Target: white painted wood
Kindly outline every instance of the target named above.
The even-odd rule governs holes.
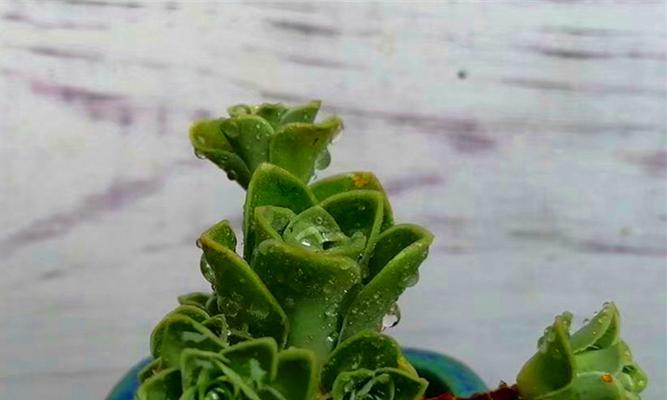
[[[48,2],[0,0],[0,325],[0,398],[102,398],[122,371],[148,352],[148,335],[155,322],[174,305],[176,295],[206,287],[198,272],[194,239],[204,228],[225,216],[240,224],[242,192],[213,167],[192,157],[185,133],[193,118],[221,113],[227,105],[238,102],[325,100],[326,112],[338,112],[346,121],[346,131],[334,149],[330,173],[355,169],[373,169],[386,182],[399,220],[426,224],[438,237],[419,284],[402,298],[403,321],[393,332],[403,344],[439,350],[464,359],[491,384],[512,380],[520,365],[533,351],[537,337],[555,314],[567,309],[584,318],[606,300],[615,299],[624,314],[624,334],[653,381],[644,398],[665,399],[666,352],[667,159],[666,134],[667,60],[664,2],[638,1],[563,2],[520,1],[413,3],[244,3],[74,1]]]

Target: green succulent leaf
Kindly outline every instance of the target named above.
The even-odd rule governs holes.
[[[574,353],[577,354],[591,350],[599,349],[607,347],[614,343],[618,340],[620,327],[620,317],[617,308],[612,304],[608,304],[585,325],[579,330],[571,336],[570,340]]]
[[[256,171],[248,188],[244,210],[244,257],[249,260],[256,245],[255,233],[252,225],[255,210],[261,206],[271,206],[287,208],[297,213],[316,205],[316,200],[308,188],[292,174],[282,168],[269,164],[262,164]]]
[[[277,240],[266,240],[259,245],[254,255],[252,263],[253,270],[258,274],[286,312],[289,318],[289,344],[312,350],[320,360],[325,359],[332,348],[337,336],[340,324],[339,315],[339,308],[350,288],[360,282],[360,273],[357,263],[346,257],[328,256],[311,252],[298,246],[293,246]]]
[[[236,154],[234,149],[221,130],[223,119],[216,119],[212,120],[205,120],[196,122],[190,129],[190,140],[196,155],[200,158],[207,158],[226,172],[229,179],[236,180],[243,188],[247,187],[251,174],[247,164],[243,159]]]
[[[138,374],[138,378],[140,383],[142,383],[157,373],[162,369],[162,362],[160,358],[155,358],[148,364],[141,369]]]
[[[275,131],[282,124],[281,120],[285,114],[289,109],[283,105],[278,103],[273,104],[265,103],[255,107],[252,113],[262,118],[268,122],[273,128]]]
[[[381,230],[384,212],[382,197],[379,192],[367,190],[360,190],[347,192],[332,196],[323,201],[321,205],[335,220],[344,234],[350,237],[361,232],[366,239],[366,248],[360,258],[359,262],[362,267],[362,272],[364,277],[368,275],[366,267],[370,255],[374,247]]]
[[[232,251],[236,251],[237,240],[231,224],[229,220],[224,220],[219,222],[210,228],[201,235],[200,239],[205,238],[209,240],[217,243]]]
[[[176,368],[171,368],[162,371],[154,375],[141,384],[137,392],[136,397],[137,400],[178,400],[182,394],[181,379],[180,371]]]
[[[256,273],[252,271],[246,262],[231,250],[203,235],[201,241],[204,257],[210,268],[217,297],[218,308],[225,316],[231,328],[247,333],[251,337],[273,337],[281,348],[285,343],[287,332],[287,317],[274,297]]]
[[[244,160],[250,171],[254,171],[260,164],[268,160],[269,152],[269,147],[274,131],[270,124],[263,118],[253,115],[242,115],[235,118],[227,119],[221,122],[220,128],[224,135],[231,144],[240,158]]]
[[[378,239],[373,258],[369,264],[374,274],[371,279],[356,295],[347,309],[341,334],[341,340],[350,337],[361,331],[376,329],[380,326],[384,315],[388,312],[401,294],[409,287],[415,284],[418,277],[418,268],[427,256],[429,247],[433,239],[432,235],[428,231],[414,225],[397,225],[385,231]],[[394,254],[397,249],[388,249],[391,242],[408,246]]]
[[[180,366],[182,373],[182,379],[181,383],[183,394],[179,400],[206,400],[210,399],[227,400],[261,400],[257,393],[255,383],[252,377],[241,375],[228,365],[226,359],[221,354],[207,351],[199,351],[195,349],[188,349],[183,351]]]
[[[302,123],[313,123],[321,106],[321,101],[315,100],[304,105],[291,108],[281,116],[280,123],[282,125],[299,122]]]
[[[205,311],[206,311],[206,304],[213,295],[208,293],[198,292],[191,293],[179,296],[178,299],[179,304],[183,305],[187,305],[197,307]]]
[[[278,348],[274,339],[269,337],[242,342],[234,345],[223,350],[220,354],[227,360],[227,364],[240,375],[249,377],[252,382],[256,385],[274,380],[277,371],[278,353]]]
[[[390,337],[371,331],[366,332],[362,332],[340,343],[330,357],[328,361],[324,366],[321,373],[321,385],[324,390],[328,392],[332,387],[335,380],[341,373],[364,369],[372,371],[382,368],[389,367],[398,368],[401,355],[398,344]]]
[[[316,169],[323,169],[329,166],[330,158],[327,148],[330,143],[342,129],[342,121],[337,117],[331,117],[318,124],[296,122],[287,124],[277,131],[270,145],[269,156],[270,162],[291,172],[303,182],[307,183],[312,177]]]
[[[295,348],[290,348],[280,353],[278,361],[278,370],[276,378],[272,385],[285,399],[292,400],[311,400],[314,396],[317,389],[317,362],[313,353],[307,350]]]
[[[523,400],[568,400],[575,399],[598,400],[640,400],[639,393],[645,388],[647,380],[645,374],[633,360],[627,344],[619,338],[620,327],[618,310],[613,303],[607,303],[597,315],[570,337],[568,332],[572,315],[567,313],[557,317],[553,325],[547,328],[544,336],[538,341],[539,351],[524,365],[517,378],[517,384]]]
[[[361,171],[336,175],[318,180],[310,185],[311,190],[317,199],[322,202],[332,196],[347,192],[359,190],[371,190],[379,192],[383,201],[383,219],[382,230],[389,228],[393,223],[393,213],[390,203],[383,187],[380,182],[374,174],[370,172]]]
[[[276,239],[280,240],[282,237],[282,233],[290,222],[296,215],[292,210],[283,207],[267,206],[260,206],[255,209],[254,214],[254,222],[250,229],[254,232],[256,243],[260,243],[265,240],[270,239]]]
[[[200,323],[186,316],[177,314],[168,317],[164,319],[165,324],[158,353],[165,367],[178,367],[182,351],[190,348],[217,352],[227,346],[227,343],[221,339]]]
[[[319,123],[314,122],[321,104],[319,101],[312,101],[304,105],[288,108],[281,104],[262,104],[257,106],[237,105],[228,108],[229,118],[222,118],[198,121],[191,127],[190,138],[198,158],[207,158],[226,171],[229,178],[237,181],[246,189],[255,169],[262,163],[273,163],[288,170],[304,182],[308,182],[316,169],[327,168],[330,158],[326,147],[342,128],[342,123],[338,117],[331,117]]]
[[[170,317],[177,315],[183,315],[197,322],[202,322],[209,318],[209,315],[199,307],[187,305],[181,305],[166,315],[163,319],[154,329],[151,335],[151,353],[155,358],[160,357],[160,352],[162,347],[162,343],[166,326],[170,323]]]
[[[545,334],[539,344],[539,350],[523,367],[517,378],[517,383],[521,389],[522,395],[528,398],[536,398],[542,394],[559,390],[569,384],[574,377],[574,362],[570,344],[568,331],[571,315],[564,314],[555,318],[554,324],[546,329]]]
[[[422,399],[427,386],[427,382],[420,378],[411,375],[401,370],[393,368],[383,368],[374,371],[363,369],[342,373],[336,380],[333,386],[332,393],[333,400],[415,400]]]

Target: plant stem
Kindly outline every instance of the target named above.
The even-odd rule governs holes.
[[[425,400],[520,400],[518,389],[516,385],[510,386],[504,385],[492,391],[481,393],[476,394],[470,397],[463,398],[459,397],[449,394],[444,394],[437,397]]]

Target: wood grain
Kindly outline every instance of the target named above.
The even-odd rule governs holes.
[[[568,309],[585,318],[605,300],[615,299],[624,316],[624,335],[652,379],[645,399],[666,398],[667,190],[667,64],[664,1],[519,1],[412,3],[221,3],[78,0],[52,2],[0,0],[0,243],[0,398],[102,398],[122,371],[148,352],[148,332],[182,292],[206,289],[198,274],[194,239],[205,227],[226,216],[240,227],[242,192],[211,166],[192,157],[185,132],[192,119],[221,114],[226,106],[238,102],[325,100],[325,112],[341,114],[347,130],[334,149],[331,173],[349,170],[376,170],[389,190],[399,220],[426,224],[438,237],[418,285],[402,298],[403,321],[392,333],[405,344],[447,352],[466,361],[491,384],[511,380],[523,361],[533,352],[537,337],[555,314]]]

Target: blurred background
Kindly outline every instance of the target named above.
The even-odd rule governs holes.
[[[129,366],[148,354],[149,331],[183,292],[208,289],[199,272],[195,237],[214,222],[227,217],[240,229],[243,191],[211,164],[194,158],[186,134],[192,120],[221,114],[234,103],[325,101],[323,114],[338,113],[347,127],[332,151],[333,163],[324,175],[351,170],[374,170],[386,185],[398,220],[425,224],[438,237],[421,273],[421,282],[401,297],[402,321],[391,333],[404,344],[445,352],[465,361],[491,385],[512,381],[521,365],[535,350],[536,341],[555,314],[570,309],[580,322],[609,300],[616,301],[623,315],[623,334],[652,380],[644,399],[666,399],[667,225],[667,96],[666,5],[663,1],[494,1],[287,3],[79,0],[45,2],[0,0],[0,398],[101,399]]]

